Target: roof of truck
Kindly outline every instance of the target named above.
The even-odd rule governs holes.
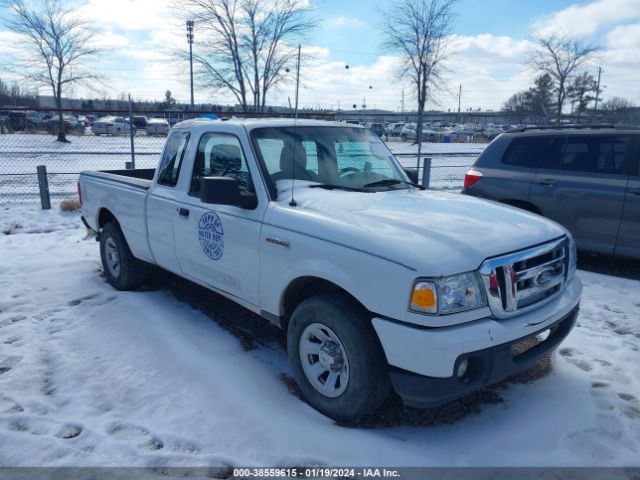
[[[292,118],[237,118],[233,117],[227,120],[223,120],[202,118],[191,119],[180,122],[175,125],[175,128],[187,128],[213,126],[228,125],[235,125],[244,127],[248,129],[259,127],[279,127],[294,126],[294,122],[297,127],[314,126],[360,127],[357,125],[347,124],[342,122],[319,120],[299,119],[295,120]]]

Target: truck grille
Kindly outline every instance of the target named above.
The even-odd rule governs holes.
[[[479,269],[487,294],[489,306],[494,316],[498,318],[508,318],[526,311],[554,298],[562,289],[567,278],[569,255],[569,242],[566,237],[548,243],[511,254],[486,260]]]

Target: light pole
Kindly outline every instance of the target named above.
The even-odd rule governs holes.
[[[194,20],[186,20],[187,35],[187,39],[189,44],[189,51],[190,73],[190,82],[191,104],[191,110],[194,111],[194,98],[193,75],[193,65],[192,48],[194,36],[193,34]]]

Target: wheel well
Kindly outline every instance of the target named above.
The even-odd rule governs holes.
[[[99,229],[103,227],[106,223],[111,222],[115,223],[116,225],[120,225],[119,224],[116,218],[112,213],[112,212],[105,208],[102,208],[99,213],[98,220],[98,227]]]
[[[293,312],[298,305],[305,300],[315,295],[323,293],[342,293],[350,298],[365,310],[367,309],[351,294],[339,286],[327,280],[318,277],[308,276],[297,278],[289,284],[283,296],[281,307],[281,326],[285,331],[290,318]]]
[[[516,207],[536,214],[541,215],[541,211],[534,205],[532,203],[520,200],[509,199],[501,200],[501,204],[502,203]]]

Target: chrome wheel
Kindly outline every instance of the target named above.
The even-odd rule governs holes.
[[[299,343],[299,354],[303,370],[307,379],[316,390],[323,395],[330,398],[339,397],[347,387],[349,379],[349,366],[347,354],[343,344],[335,333],[325,325],[320,323],[312,323],[306,327],[302,333]]]
[[[105,252],[106,264],[109,271],[113,277],[117,278],[120,274],[120,260],[116,243],[112,237],[108,237],[105,242]]]

